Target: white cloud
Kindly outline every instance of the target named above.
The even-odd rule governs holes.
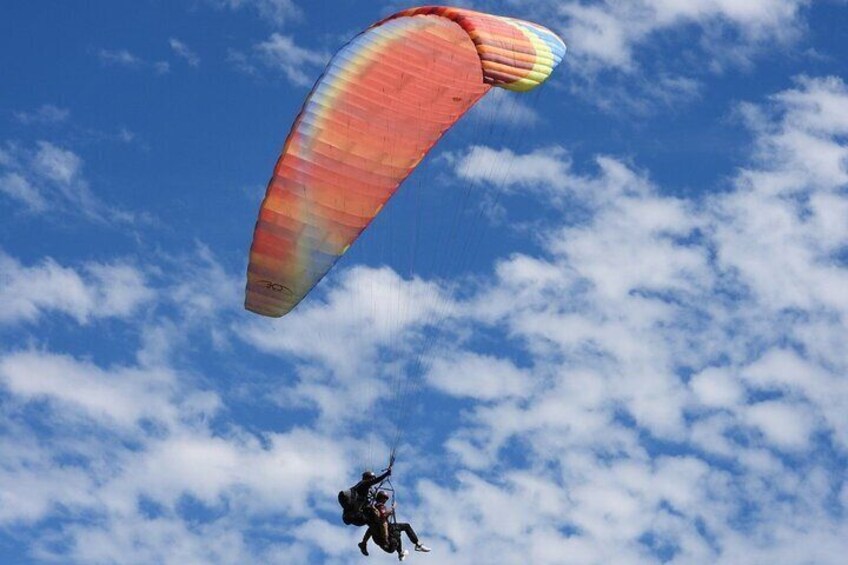
[[[277,33],[273,33],[268,39],[254,46],[254,50],[258,53],[259,57],[264,64],[283,73],[293,84],[300,86],[310,86],[317,77],[317,71],[330,59],[327,54],[298,46],[292,37]]]
[[[705,81],[698,75],[693,76],[673,73],[669,71],[635,70],[626,71],[619,69],[612,71],[608,69],[598,70],[589,67],[576,72],[569,68],[569,77],[572,81],[568,95],[579,98],[609,114],[628,119],[635,117],[654,117],[661,113],[668,114],[676,114],[687,109],[705,93]],[[597,76],[590,73],[597,73],[603,77]]]
[[[240,72],[250,75],[257,75],[259,71],[258,67],[266,67],[283,74],[288,81],[297,86],[311,86],[317,79],[321,70],[330,59],[330,55],[324,52],[310,49],[298,45],[292,36],[274,32],[270,35],[267,40],[254,44],[251,51],[247,53],[237,49],[229,49],[227,55],[227,62]]]
[[[73,151],[46,141],[38,141],[32,149],[9,143],[6,151],[0,152],[0,193],[20,202],[32,212],[40,213],[61,211],[73,215],[81,215],[93,221],[104,223],[132,223],[136,219],[133,214],[105,204],[92,191],[83,173],[83,159]]]
[[[40,540],[36,545],[36,557],[48,561],[59,561],[70,558],[76,562],[91,563],[119,562],[131,564],[158,563],[166,564],[223,562],[232,563],[249,561],[253,558],[244,546],[242,534],[216,524],[211,526],[202,524],[193,526],[180,518],[168,517],[148,519],[139,516],[131,515],[116,517],[103,525],[99,524],[88,527],[74,526],[69,528],[56,540]],[[67,544],[63,551],[58,551],[50,541],[60,541]]]
[[[526,155],[517,155],[509,148],[497,149],[484,146],[473,146],[462,155],[448,155],[448,159],[453,163],[455,172],[459,178],[476,183],[487,183],[499,189],[514,192],[529,190],[543,193],[550,197],[553,202],[560,204],[570,190],[576,190],[580,180],[570,172],[570,162],[565,150],[559,147],[538,149]]]
[[[152,70],[157,74],[167,74],[170,70],[170,64],[165,61],[149,61],[140,57],[125,49],[110,50],[108,49],[101,49],[98,53],[98,57],[104,65],[124,67],[130,69],[147,69]]]
[[[169,38],[169,44],[171,48],[177,56],[185,60],[190,66],[195,67],[199,66],[200,62],[199,56],[187,46],[187,44],[180,40],[175,38]]]
[[[113,64],[130,67],[135,66],[140,66],[141,60],[136,56],[124,49],[120,50],[108,50],[104,49],[99,51],[98,55],[103,62]]]
[[[710,367],[692,377],[690,385],[697,398],[698,404],[706,407],[731,408],[737,405],[745,399],[745,391],[737,376],[729,373],[725,370],[715,367]]]
[[[74,509],[85,503],[96,479],[82,469],[54,464],[53,458],[57,455],[50,446],[39,445],[32,436],[30,429],[21,427],[4,420],[4,433],[0,439],[0,446],[4,454],[4,460],[0,467],[0,524],[35,523],[56,510],[60,504],[63,508]],[[71,453],[75,451],[72,446],[65,451]]]
[[[220,7],[235,10],[246,8],[254,10],[263,18],[279,26],[292,21],[296,21],[302,18],[302,12],[293,0],[209,0]]]
[[[210,507],[215,507],[227,500],[246,505],[249,512],[259,514],[284,513],[290,517],[311,516],[310,500],[317,498],[333,501],[335,492],[311,491],[318,482],[328,480],[343,484],[345,479],[345,454],[340,445],[330,439],[306,430],[296,429],[284,434],[269,434],[265,447],[255,438],[248,435],[232,437],[213,437],[204,431],[198,432],[178,428],[168,438],[151,442],[144,452],[130,455],[122,472],[104,490],[117,512],[131,511],[137,497],[142,496],[175,510],[183,496],[190,496]],[[244,498],[246,493],[251,493],[256,499]]]
[[[169,260],[181,269],[171,282],[172,286],[168,293],[168,297],[181,312],[181,317],[185,320],[208,320],[214,318],[218,311],[229,309],[241,309],[243,282],[240,276],[235,276],[225,271],[210,249],[204,245],[198,244],[194,253],[172,258]]]
[[[361,540],[360,530],[340,525],[332,525],[326,521],[312,519],[297,527],[293,533],[295,537],[321,549],[324,554],[337,558],[348,558],[351,554],[350,548]],[[372,544],[372,549],[377,553],[382,553]]]
[[[229,48],[227,52],[226,62],[238,71],[250,75],[255,75],[258,71],[248,55],[241,51]]]
[[[145,371],[141,372],[124,369],[104,371],[90,363],[80,362],[66,356],[53,355],[30,351],[7,354],[0,361],[0,376],[4,385],[14,395],[24,401],[31,401],[43,398],[52,400],[107,426],[131,427],[144,417],[152,417],[156,419],[175,420],[176,414],[166,412],[170,407],[160,402],[162,397],[167,397],[167,390],[174,387],[174,376],[166,372]]]
[[[848,445],[848,415],[843,408],[848,399],[848,385],[838,372],[829,370],[815,361],[818,357],[822,362],[843,368],[845,362],[840,347],[833,347],[829,350],[831,357],[813,353],[807,360],[793,352],[780,348],[774,348],[746,367],[741,376],[748,387],[755,391],[773,394],[778,393],[787,398],[811,403],[821,411],[820,415],[841,445]],[[845,332],[837,326],[827,330],[830,334],[829,339],[839,339]],[[803,331],[800,336],[803,343],[818,344],[818,336],[810,342]],[[809,421],[808,416],[802,423]]]
[[[0,191],[15,200],[22,202],[30,211],[38,213],[44,211],[47,207],[47,203],[44,197],[38,189],[34,186],[23,176],[15,172],[8,172],[0,177]]]
[[[716,237],[720,244],[719,259],[726,266],[738,271],[772,310],[797,307],[809,310],[819,308],[831,309],[844,317],[848,312],[848,274],[833,261],[833,257],[842,249],[848,236],[848,217],[838,215],[848,207],[843,195],[848,178],[848,148],[838,141],[847,129],[841,107],[848,95],[845,85],[837,78],[819,79],[800,79],[798,89],[789,90],[774,98],[771,117],[753,125],[758,135],[756,168],[744,170],[738,177],[736,192],[716,203],[717,211],[725,221],[715,225]]]
[[[807,408],[773,400],[754,404],[745,409],[745,419],[749,424],[754,426],[766,436],[767,441],[780,448],[793,449],[804,448],[808,446],[809,436],[814,427],[814,422]]]
[[[15,259],[0,252],[0,297],[4,306],[0,311],[0,323],[11,324],[23,321],[35,321],[47,314],[57,312],[71,316],[79,323],[84,324],[95,318],[126,317],[132,315],[139,307],[153,299],[153,292],[147,285],[145,275],[134,267],[125,263],[88,263],[78,270],[60,265],[49,258],[34,266],[25,266]]]
[[[26,112],[22,111],[14,113],[15,118],[20,122],[24,124],[54,124],[63,122],[68,119],[70,112],[67,108],[63,108],[50,104],[44,104],[36,110],[31,112]]]
[[[356,267],[349,270],[337,285],[329,288],[325,302],[318,301],[317,296],[301,305],[286,317],[286,324],[278,324],[273,332],[267,331],[272,321],[256,320],[244,328],[248,340],[257,347],[268,352],[283,352],[307,359],[319,360],[338,374],[351,376],[358,373],[363,364],[372,361],[377,348],[400,341],[397,334],[413,331],[421,324],[432,319],[433,313],[450,308],[438,286],[417,279],[407,280],[388,268],[373,269]]]
[[[568,83],[569,94],[610,113],[629,115],[655,115],[661,112],[679,112],[701,96],[707,87],[703,77],[733,69],[750,69],[761,56],[788,49],[797,44],[807,29],[806,8],[813,3],[808,0],[705,0],[697,2],[682,0],[638,0],[627,2],[608,0],[589,2],[582,0],[542,0],[531,2],[507,0],[506,5],[520,5],[525,16],[551,28],[565,40],[569,51],[554,81]]]
[[[756,142],[751,164],[737,174],[733,190],[691,201],[666,196],[643,174],[613,157],[600,157],[596,175],[575,175],[568,154],[558,149],[524,155],[478,146],[453,162],[458,177],[519,190],[567,212],[579,205],[586,213],[546,232],[546,257],[515,255],[497,265],[495,282],[457,310],[471,326],[502,334],[529,356],[535,385],[523,400],[482,394],[445,446],[461,465],[478,471],[451,488],[422,485],[423,511],[451,545],[433,544],[449,555],[445,562],[464,563],[472,549],[476,560],[521,559],[555,563],[565,554],[583,562],[651,562],[671,556],[682,562],[790,562],[808,554],[828,564],[845,550],[846,524],[833,509],[832,485],[841,482],[840,454],[846,449],[848,390],[843,378],[848,370],[845,266],[834,258],[848,240],[848,223],[840,212],[846,204],[845,105],[848,93],[839,79],[803,79],[762,106],[745,108]],[[569,501],[550,517],[526,516],[521,533],[502,521],[492,522],[508,508],[527,504],[515,484],[497,475],[515,465],[514,450],[530,472],[548,479]],[[437,360],[440,376],[468,374],[462,353]],[[456,505],[468,510],[476,527],[435,520]],[[817,539],[810,538],[810,524],[816,524]],[[692,455],[662,456],[666,450]],[[494,536],[505,543],[486,544]]]
[[[534,378],[531,371],[518,368],[509,360],[465,352],[444,357],[438,355],[428,366],[427,380],[432,386],[452,396],[477,398],[481,400],[501,399],[512,396],[527,396],[534,385]]]
[[[242,530],[252,522],[285,520],[288,529],[292,519],[311,517],[317,508],[336,512],[335,491],[325,487],[350,482],[348,457],[355,445],[298,428],[255,435],[234,427],[223,433],[212,433],[212,418],[222,409],[218,395],[194,388],[191,380],[166,367],[151,368],[128,366],[101,367],[93,362],[44,351],[27,350],[0,354],[0,385],[4,392],[0,441],[4,455],[0,468],[0,521],[5,525],[33,523],[61,514],[60,524],[29,547],[33,558],[86,561],[94,560],[173,563],[218,561],[285,562],[283,556],[304,555],[298,547],[246,545]],[[188,502],[218,511],[221,518],[193,524],[183,513]],[[64,520],[79,515],[91,516],[91,521]],[[310,526],[304,525],[302,538],[309,540]]]
[[[495,122],[500,125],[505,125],[525,127],[537,124],[541,119],[540,115],[530,104],[523,102],[521,97],[512,92],[498,88],[493,89],[474,106],[471,111],[471,117],[486,122]]]
[[[76,154],[71,151],[60,148],[48,142],[38,142],[38,150],[33,159],[33,167],[36,173],[46,178],[62,185],[68,185],[77,178],[81,168],[82,161]]]
[[[4,500],[1,518],[6,524],[22,521],[39,521],[53,511],[63,508],[97,513],[110,504],[107,486],[113,473],[121,473],[128,456],[147,441],[153,441],[166,430],[194,425],[217,409],[216,399],[203,392],[183,393],[176,375],[167,368],[141,370],[133,367],[114,367],[106,370],[91,362],[64,355],[30,349],[3,353],[0,357],[0,383],[6,396],[2,410],[4,459],[0,473],[0,495]],[[40,407],[40,412],[27,411],[27,407]],[[51,429],[50,434],[42,435],[44,429]]]
[[[563,21],[560,29],[571,49],[569,55],[585,64],[600,65],[628,70],[634,67],[634,50],[647,46],[659,33],[695,24],[701,30],[703,49],[717,57],[745,59],[749,49],[767,43],[779,43],[794,39],[801,30],[800,11],[808,4],[807,0],[754,0],[743,2],[720,0],[693,3],[682,0],[642,0],[624,3],[606,0],[593,4],[574,1],[556,3],[558,12]],[[735,41],[721,40],[724,30],[734,30],[739,38]]]
[[[217,350],[226,351],[230,348],[231,335],[225,320],[234,313],[242,310],[243,282],[241,278],[225,271],[208,247],[198,244],[194,252],[165,257],[166,268],[160,273],[159,282],[162,288],[159,294],[161,305],[174,313],[171,317],[160,313],[140,328],[141,346],[136,355],[138,362],[145,366],[159,366],[171,363],[175,354],[199,347],[194,343],[198,333],[208,339],[201,347],[213,347]]]
[[[378,389],[435,324],[450,332],[426,373],[433,397],[445,394],[462,407],[457,430],[409,467],[438,463],[441,482],[420,481],[402,509],[442,563],[575,562],[791,563],[806,560],[833,564],[848,551],[843,455],[848,443],[845,265],[836,258],[848,239],[845,163],[845,86],[837,79],[801,79],[797,86],[746,112],[758,149],[728,191],[691,200],[669,196],[644,173],[615,157],[599,156],[594,172],[577,173],[566,150],[554,148],[522,153],[476,146],[453,161],[457,175],[482,183],[499,183],[562,214],[538,236],[545,249],[539,254],[517,253],[498,262],[492,279],[453,298],[442,285],[363,267],[338,272],[282,323],[253,319],[230,323],[247,344],[296,365],[296,373],[282,375],[277,391],[279,404],[308,408],[313,430],[274,421],[258,433],[216,420],[224,400],[168,366],[168,348],[180,347],[181,320],[160,320],[145,334],[138,365],[101,366],[92,361],[30,349],[0,354],[2,386],[0,517],[4,524],[54,518],[33,551],[53,560],[168,562],[303,562],[355,557],[354,532],[326,519],[338,513],[333,493],[351,480],[351,463],[367,441],[347,425],[386,392]],[[3,302],[15,305],[10,320],[38,319],[45,311],[61,311],[80,321],[128,313],[148,301],[146,276],[129,265],[95,264],[74,270],[46,260],[31,268],[3,255]],[[166,287],[198,326],[228,316],[236,285],[216,262],[203,252],[187,281],[164,280]],[[55,151],[38,169],[51,183],[78,180],[81,168]],[[654,3],[670,20],[695,17],[708,8]],[[29,281],[42,278],[47,289],[63,288],[62,300],[31,293]],[[208,510],[204,521],[180,510],[191,503]],[[107,280],[135,290],[110,295]],[[196,279],[212,280],[197,297]],[[443,432],[435,421],[419,434]]]
[[[284,322],[256,318],[237,328],[237,335],[262,351],[295,359],[301,366],[300,378],[294,386],[280,390],[281,401],[291,406],[304,404],[321,408],[325,424],[338,425],[350,419],[363,419],[367,414],[367,407],[390,393],[393,387],[406,387],[403,368],[398,366],[402,353],[413,359],[423,340],[422,328],[441,319],[453,307],[436,284],[415,279],[407,280],[388,268],[375,269],[356,267],[344,273],[335,285],[327,281],[325,302],[319,299],[321,290],[315,290],[307,301],[285,317]],[[352,394],[357,402],[348,402]],[[381,382],[390,381],[390,386],[384,386]]]

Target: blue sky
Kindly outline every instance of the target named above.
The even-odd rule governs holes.
[[[333,52],[365,26],[407,5],[395,1],[151,0],[107,3],[6,2],[0,10],[0,554],[3,563],[349,563],[362,561],[355,544],[362,531],[341,525],[335,495],[366,467],[383,465],[397,424],[402,422],[396,475],[400,516],[411,522],[434,553],[411,558],[440,563],[837,563],[848,551],[848,175],[848,12],[844,2],[791,0],[477,1],[466,6],[543,22],[564,37],[570,52],[550,83],[528,96],[494,92],[446,136],[355,246],[296,311],[281,320],[264,320],[242,310],[245,267],[256,212],[280,148],[308,90]],[[395,558],[372,551],[371,561],[388,563]]]

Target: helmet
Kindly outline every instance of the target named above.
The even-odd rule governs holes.
[[[389,500],[390,496],[389,495],[386,491],[378,491],[375,496],[375,499],[380,502],[384,502],[388,500]]]
[[[376,478],[376,476],[372,471],[368,470],[367,470],[362,473],[362,480],[370,480]]]

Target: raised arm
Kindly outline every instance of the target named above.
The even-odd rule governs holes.
[[[361,481],[361,484],[369,488],[380,483],[384,480],[391,475],[391,469],[388,469],[380,475],[373,478],[374,479],[369,479]]]

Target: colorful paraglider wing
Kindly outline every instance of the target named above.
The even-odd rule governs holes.
[[[449,19],[462,27],[474,44],[479,56],[485,82],[506,89],[520,91],[531,90],[547,80],[565,55],[566,46],[558,36],[546,28],[530,22],[512,18],[495,16],[458,8],[430,6],[414,8],[397,13],[376,25],[399,18],[427,15],[435,15]]]
[[[261,206],[250,253],[245,308],[261,315],[279,317],[290,311],[317,283],[360,234],[436,142],[492,85],[526,91],[546,80],[566,52],[563,43],[550,31],[531,23],[452,8],[432,7],[414,9],[391,16],[359,35],[335,55],[307,99],[290,132]]]

